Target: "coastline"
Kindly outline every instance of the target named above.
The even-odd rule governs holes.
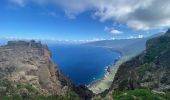
[[[107,89],[109,89],[111,85],[115,75],[120,65],[128,60],[128,57],[124,56],[122,56],[119,60],[114,63],[116,64],[113,64],[108,67],[109,69],[110,70],[106,72],[104,76],[105,77],[100,80],[97,80],[93,82],[89,85],[87,86],[92,92],[93,90],[93,93],[97,94],[102,92]]]
[[[114,48],[110,47],[104,47],[102,48],[107,48],[120,53],[120,58],[118,58],[116,62],[113,64],[109,65],[109,66],[103,78],[98,80],[96,80],[87,86],[93,93],[98,94],[106,90],[107,89],[109,89],[114,79],[114,77],[120,65],[132,58],[134,55],[128,54],[121,50],[115,50]]]

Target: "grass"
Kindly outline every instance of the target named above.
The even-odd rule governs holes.
[[[36,94],[38,90],[37,90],[30,84],[26,84],[18,83],[14,84],[14,83],[7,80],[0,80],[0,100],[80,100],[79,96],[74,92],[72,91],[67,92],[66,94],[62,96],[58,95],[53,95],[49,96],[39,95]],[[23,92],[22,94],[21,90],[26,90],[26,92]]]
[[[145,62],[149,63],[154,61],[155,59],[156,58],[164,52],[170,49],[169,47],[170,39],[170,38],[165,37],[161,37],[158,39],[152,39],[148,41],[148,44],[151,46],[147,47],[149,48],[145,50],[148,51],[146,53],[144,59],[145,57]]]
[[[30,84],[25,84],[17,83],[17,89],[21,89],[24,88],[28,90],[28,92],[35,92],[37,90]]]
[[[142,65],[141,65],[138,70],[138,73],[141,78],[146,72],[151,72],[155,70],[152,66],[151,64],[146,63]]]
[[[112,98],[115,100],[170,100],[170,92],[166,92],[164,95],[162,94],[153,93],[151,90],[147,89],[137,89],[133,90],[121,91],[114,91],[112,94]]]

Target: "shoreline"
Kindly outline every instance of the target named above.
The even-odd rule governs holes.
[[[109,89],[113,81],[115,75],[118,69],[121,64],[128,60],[127,57],[123,56],[116,62],[114,63],[116,64],[110,65],[109,69],[110,71],[111,72],[107,71],[102,79],[97,80],[93,82],[87,86],[92,92],[93,90],[93,93],[98,94],[106,90],[107,89]]]
[[[105,73],[103,78],[101,79],[96,80],[87,86],[93,93],[98,94],[106,90],[107,89],[109,89],[114,79],[114,77],[120,65],[129,60],[132,56],[132,55],[125,54],[125,53],[120,50],[121,51],[117,50],[112,49],[114,48],[108,47],[104,47],[102,48],[107,48],[115,51],[120,53],[120,57],[118,58],[116,62],[110,65],[109,66]]]

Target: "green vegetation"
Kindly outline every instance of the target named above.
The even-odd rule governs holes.
[[[38,96],[30,96],[32,95],[25,97],[24,96],[17,94],[9,96],[2,96],[1,99],[4,100],[80,100],[80,99],[77,94],[73,92],[70,92],[68,93],[64,96],[55,95],[49,96],[40,96],[42,95]]]
[[[7,93],[13,93],[11,94],[15,93],[15,89],[13,85],[12,87],[12,83],[10,81],[6,80],[0,80],[0,97],[5,96],[3,95],[7,95]]]
[[[161,80],[159,81],[162,83],[167,84],[165,85],[170,85],[170,71],[167,71],[163,76]]]
[[[170,100],[170,92],[166,92],[165,94],[161,94],[155,93],[148,89],[134,89],[136,90],[121,91],[114,91],[112,94],[113,99],[116,100]]]
[[[142,83],[154,81],[155,80],[151,77],[149,77],[145,79],[140,81]]]
[[[35,92],[36,90],[32,85],[28,84],[17,83],[16,87],[17,85],[17,89],[21,89],[24,88],[28,90],[28,92]]]
[[[156,58],[160,55],[167,51],[168,49],[169,51],[170,38],[168,38],[164,36],[161,36],[163,37],[159,37],[158,39],[152,39],[147,42],[148,47],[146,51],[145,58],[144,57],[145,62],[149,63],[154,62],[155,58]]]
[[[151,72],[155,71],[155,67],[154,69],[151,64],[146,63],[142,65],[141,65],[138,70],[138,73],[140,77],[145,76],[143,75],[147,72]]]
[[[170,37],[170,29],[166,32],[165,36],[166,36]]]
[[[29,84],[24,84],[17,82],[19,83],[14,84],[14,83],[10,81],[5,79],[6,80],[0,80],[0,100],[80,100],[79,96],[74,92],[72,91],[68,92],[67,94],[63,96],[55,95],[48,96],[40,95],[36,95],[38,94],[38,90],[31,85]]]
[[[124,80],[119,84],[119,88],[120,90],[124,90],[127,86],[129,82],[127,81],[129,80]]]
[[[80,100],[80,99],[76,93],[74,92],[70,92],[72,91],[68,92],[65,96],[51,95],[53,96],[36,96],[31,99],[33,100]]]

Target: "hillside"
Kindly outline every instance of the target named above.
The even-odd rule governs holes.
[[[83,86],[77,87],[74,86],[70,80],[63,76],[57,66],[53,63],[51,58],[51,54],[47,46],[46,45],[42,45],[41,42],[32,41],[28,42],[24,41],[9,41],[7,45],[3,46],[0,47],[0,98],[6,100],[14,100],[12,99],[19,100],[46,100],[47,98],[52,100],[56,99],[63,100],[69,100],[74,98],[74,100],[85,99],[89,99],[93,94],[93,93]]]
[[[118,51],[123,55],[131,55],[133,49],[133,51],[133,53],[139,53],[145,49],[145,45],[147,38],[141,38],[137,39],[124,39],[108,40],[99,41],[88,43],[86,44],[89,45],[101,47],[108,48],[113,50]],[[135,47],[138,46],[138,48],[139,49],[135,49],[133,48],[137,48]],[[138,44],[140,44],[140,48],[139,45],[135,45]]]
[[[128,56],[130,58],[135,56],[139,54],[143,51],[145,50],[145,45],[147,40],[152,39],[150,38],[158,37],[164,34],[165,33],[157,33],[159,34],[155,34],[149,37],[142,38],[128,39],[123,39],[107,40],[98,41],[87,43],[85,44],[88,45],[89,45],[101,47],[112,49],[112,50],[120,52],[123,56]]]
[[[86,45],[99,46],[97,47],[107,48],[111,50],[119,52],[121,55],[120,59],[114,64],[110,65],[109,67],[109,71],[106,73],[104,78],[100,80],[99,80],[93,84],[92,84],[88,86],[90,90],[97,94],[101,93],[110,88],[111,85],[113,81],[114,76],[115,78],[115,73],[116,73],[120,65],[136,56],[143,52],[145,49],[145,45],[147,40],[149,39],[163,35],[165,33],[158,33],[146,38],[129,39],[109,40],[98,41],[85,44]]]
[[[124,96],[121,94],[126,93],[127,93],[131,90],[141,89],[145,89],[151,93],[163,94],[165,96],[170,89],[170,64],[170,38],[169,33],[170,35],[170,30],[168,30],[165,35],[159,37],[153,38],[147,41],[146,45],[146,49],[143,53],[138,56],[133,58],[132,60],[128,61],[120,66],[116,74],[110,90],[114,90],[113,95],[114,95],[116,91],[119,91],[119,95]],[[167,97],[162,97],[160,96],[158,100],[168,100]],[[136,92],[132,95],[130,96],[133,96]],[[150,99],[148,100],[152,100],[154,99]],[[135,98],[131,99],[133,100]]]

